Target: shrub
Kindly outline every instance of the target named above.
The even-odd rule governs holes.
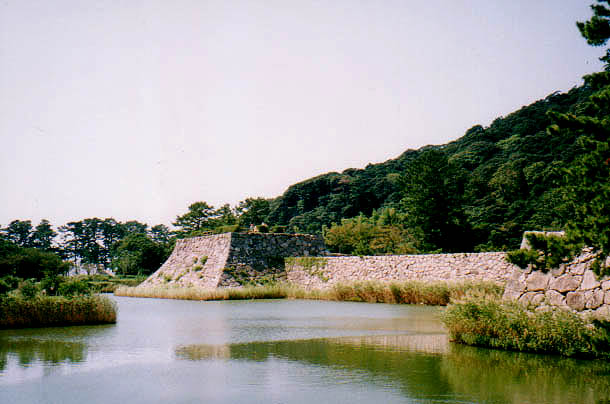
[[[114,302],[103,296],[84,296],[69,298],[58,296],[40,296],[30,299],[26,299],[18,297],[0,297],[0,328],[43,327],[48,326],[69,325],[115,323],[117,314]]]
[[[63,296],[70,297],[75,296],[88,295],[91,293],[89,284],[86,281],[78,279],[67,279],[60,283],[58,289],[58,294]]]
[[[38,289],[35,283],[30,280],[22,281],[19,285],[19,294],[25,299],[31,299],[35,297],[38,293]]]
[[[559,309],[536,312],[531,312],[517,302],[500,302],[487,299],[470,299],[449,306],[443,315],[442,320],[447,327],[453,341],[470,345],[520,351],[560,354],[564,356],[587,357],[603,357],[610,358],[610,322],[598,320],[589,323],[575,313]]]

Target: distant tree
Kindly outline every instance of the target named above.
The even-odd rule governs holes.
[[[30,220],[14,220],[10,222],[7,228],[2,229],[3,235],[4,233],[4,238],[8,240],[21,247],[32,247],[32,225]]]
[[[224,204],[223,206],[215,210],[212,215],[214,218],[215,226],[228,226],[236,224],[237,220],[236,216],[229,204]]]
[[[421,244],[420,248],[425,251],[433,251],[439,249],[449,252],[470,251],[469,229],[464,212],[463,201],[464,186],[465,180],[463,172],[453,164],[449,162],[445,153],[438,150],[427,150],[408,165],[403,178],[404,194],[402,205],[406,215],[406,223],[413,233],[418,235]]]
[[[67,273],[69,266],[66,262],[62,261],[60,257],[54,253],[48,252],[33,248],[23,248],[5,240],[0,240],[0,277],[12,276],[24,279],[35,279],[39,280],[45,277],[52,277]]]
[[[270,212],[270,201],[266,199],[258,197],[259,198],[248,198],[242,201],[237,205],[236,210],[238,217],[240,226],[246,228],[253,224],[258,225],[266,222]]]
[[[167,257],[169,252],[166,244],[156,242],[146,235],[141,233],[132,233],[125,237],[117,246],[113,260],[113,265],[118,273],[129,275],[147,275],[152,273],[160,267]]]
[[[210,225],[210,220],[214,214],[214,208],[203,201],[193,203],[188,207],[189,211],[183,215],[177,217],[173,225],[180,228],[179,233],[186,234],[197,231],[209,229]]]
[[[122,224],[122,227],[125,235],[129,234],[136,233],[146,234],[147,232],[148,226],[146,223],[142,223],[135,220],[131,220],[133,221],[128,221]]]
[[[52,250],[52,245],[53,241],[57,234],[53,229],[49,221],[43,218],[40,223],[36,227],[32,233],[31,238],[31,245],[36,248],[49,251]]]
[[[162,224],[151,227],[150,232],[150,236],[152,240],[158,243],[166,243],[170,241],[171,236],[169,228]]]
[[[334,224],[329,228],[325,227],[323,233],[326,244],[331,251],[345,254],[366,255],[395,254],[411,254],[416,252],[412,238],[408,232],[396,219],[396,211],[383,210],[368,218],[362,215],[351,219],[343,219],[340,224]]]

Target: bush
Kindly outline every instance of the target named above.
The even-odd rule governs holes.
[[[59,295],[68,297],[77,296],[87,295],[91,294],[90,287],[88,283],[84,280],[76,279],[67,279],[59,284],[59,286],[57,290]]]
[[[501,302],[484,299],[471,299],[449,306],[441,318],[448,329],[453,341],[469,345],[520,351],[559,354],[565,356],[610,358],[610,322],[597,320],[589,323],[575,313],[559,309],[537,312],[531,312],[517,302]]]
[[[40,296],[30,299],[25,299],[17,297],[0,297],[0,329],[9,328],[35,327],[112,323],[116,323],[116,306],[109,298],[102,296],[85,296],[70,298],[55,296]]]
[[[22,281],[19,285],[19,292],[21,296],[25,299],[31,299],[35,297],[38,293],[39,289],[37,287],[35,283],[30,280]]]

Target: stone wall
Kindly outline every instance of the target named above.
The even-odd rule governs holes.
[[[163,285],[192,286],[207,288],[238,286],[250,282],[264,279],[285,280],[284,257],[319,255],[326,254],[326,248],[321,238],[312,235],[245,233],[225,233],[223,234],[177,240],[174,250],[165,263],[141,285],[142,287]]]
[[[591,253],[585,252],[571,262],[545,273],[539,271],[525,270],[519,270],[506,282],[504,298],[519,301],[526,304],[530,303],[541,309],[550,306],[558,307],[585,314],[594,313],[610,317],[610,278],[608,277],[598,280],[590,267],[594,257]]]
[[[474,280],[491,281],[504,284],[519,269],[505,260],[506,253],[500,252],[490,252],[488,253],[470,253],[415,255],[371,256],[310,257],[290,259],[286,262],[287,281],[309,289],[316,288],[327,288],[337,283],[369,280],[378,281],[404,281],[409,280],[432,281],[451,281]]]
[[[307,235],[248,233],[227,233],[216,235],[178,240],[174,250],[163,266],[143,283],[142,287],[160,285],[191,286],[206,288],[235,287],[246,284],[277,280],[289,282],[308,289],[321,289],[330,287],[337,283],[372,280],[377,281],[405,281],[409,280],[430,281],[491,281],[506,285],[504,298],[533,304],[541,308],[555,306],[586,313],[592,312],[610,315],[610,278],[597,280],[590,268],[593,257],[590,253],[584,253],[573,261],[545,274],[537,271],[522,270],[506,261],[506,253],[501,252],[386,256],[337,256],[328,254],[321,238]]]

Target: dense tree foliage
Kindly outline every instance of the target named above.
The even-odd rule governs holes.
[[[574,147],[576,155],[561,171],[564,175],[561,190],[563,201],[559,211],[563,216],[566,233],[565,237],[558,238],[541,236],[532,236],[530,241],[534,251],[516,251],[511,254],[512,261],[522,266],[530,264],[537,269],[545,270],[556,265],[562,260],[568,260],[586,246],[591,248],[596,257],[593,267],[598,276],[610,275],[610,268],[605,263],[610,254],[610,60],[610,51],[606,49],[606,54],[600,59],[606,63],[606,71],[585,76],[586,85],[592,92],[589,100],[573,113],[550,113],[554,123],[548,129],[549,135],[557,139],[576,139]],[[604,46],[610,37],[610,15],[609,0],[598,0],[598,4],[592,5],[593,15],[589,21],[577,23],[579,30],[588,43],[595,46]]]
[[[67,273],[70,266],[57,255],[53,253],[34,248],[27,248],[21,247],[9,241],[4,240],[0,240],[0,278],[13,277],[24,279],[35,279],[39,280],[45,277],[57,276]]]
[[[113,258],[113,266],[118,273],[126,275],[149,275],[158,269],[167,258],[173,245],[162,242],[157,242],[147,235],[143,233],[131,233],[119,242],[114,251]]]
[[[324,238],[327,245],[330,249],[338,253],[356,255],[397,254],[410,254],[416,252],[415,239],[411,236],[403,225],[404,219],[398,215],[395,209],[387,208],[376,212],[370,217],[360,216],[350,219],[343,219],[339,225],[334,225],[330,228],[324,228]]]

